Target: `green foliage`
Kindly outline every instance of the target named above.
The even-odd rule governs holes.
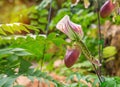
[[[34,69],[30,69],[23,74],[23,75],[27,77],[32,81],[36,78],[37,79],[41,82],[42,80],[47,83],[48,83],[49,86],[50,82],[52,82],[55,86],[56,87],[64,87],[65,85],[55,80],[51,77],[47,75],[47,73],[39,71],[41,70],[37,70],[35,71]],[[21,84],[21,86],[19,85],[14,85],[14,84],[16,80],[20,75],[16,75],[12,76],[13,75],[7,76],[6,76],[3,74],[1,74],[0,77],[0,86],[3,87],[20,87],[18,86],[23,87]]]
[[[30,65],[28,61],[26,61],[25,65],[26,63],[26,66],[24,66],[24,64],[21,64],[25,61],[21,58],[24,56],[28,56],[32,55],[32,54],[28,52],[24,49],[20,48],[3,48],[5,49],[1,49],[0,52],[1,56],[0,54],[0,74],[2,74],[13,75],[17,72],[15,71],[17,67],[18,69],[20,65],[20,68],[19,73],[23,73],[21,72],[25,69],[23,67],[26,67],[28,70],[28,68]]]
[[[52,0],[43,0],[39,5],[35,6],[33,11],[29,14],[30,22],[31,25],[37,26],[41,33],[45,33],[46,31],[46,26],[48,22],[48,8],[47,7],[51,1]],[[54,4],[56,1],[53,1]]]
[[[3,35],[7,36],[9,34],[22,33],[22,31],[28,33],[30,33],[28,29],[38,31],[37,28],[33,27],[33,26],[20,23],[13,23],[11,24],[1,24],[0,27],[0,34]]]
[[[58,49],[65,50],[60,47],[64,46],[62,45],[67,43],[61,38],[56,36],[56,33],[52,33],[50,34],[49,34],[47,38],[43,35],[44,36],[40,35],[34,35],[35,37],[34,39],[31,34],[31,36],[27,35],[29,36],[26,36],[26,38],[20,37],[16,39],[10,39],[12,40],[10,46],[11,47],[18,47],[26,49],[28,49],[26,50],[33,54],[33,56],[30,56],[36,60],[38,60],[42,58],[43,58],[43,54],[46,54],[45,55],[46,58],[44,59],[47,60],[47,61],[54,56],[55,57],[59,56],[64,53],[62,52],[64,51],[55,50]],[[45,49],[45,53],[44,53],[44,49]]]
[[[120,19],[119,15],[116,15],[114,19],[115,19],[114,23],[119,25],[120,21]]]
[[[34,79],[35,78],[39,80],[40,82],[42,79],[46,82],[49,81],[53,83],[56,87],[61,87],[61,86],[63,87],[63,84],[62,84],[57,81],[53,79],[51,78],[53,77],[48,76],[47,73],[41,72],[40,70],[30,69],[31,63],[22,58],[23,57],[27,56],[31,56],[31,53],[30,53],[25,50],[21,48],[4,48],[6,49],[1,49],[0,52],[1,56],[0,54],[0,75],[1,73],[0,78],[0,86],[3,87],[11,87],[11,86],[13,87],[13,82],[14,84],[16,80],[20,75],[24,75],[26,76],[33,81]],[[15,70],[18,69],[18,71]]]
[[[90,70],[92,66],[90,62],[89,61],[85,61],[74,65],[73,68],[78,68],[85,69],[89,68],[87,69]]]
[[[37,7],[37,9],[41,10],[45,8],[47,5],[48,7],[48,4],[52,1],[50,0],[43,0]]]
[[[35,56],[38,58],[42,57],[43,53],[44,46],[45,42],[45,37],[41,36],[36,36],[35,40],[33,37],[29,36],[25,37],[27,38],[22,38],[22,37],[12,40],[11,47],[18,47],[26,49],[30,52]]]
[[[104,82],[100,84],[102,85],[99,87],[120,87],[120,78],[118,77],[113,77],[109,78],[106,78]]]
[[[77,73],[71,73],[71,74],[67,79],[67,81],[71,81],[71,84],[68,85],[68,87],[88,87],[88,84],[92,86],[93,87],[97,87],[97,86],[99,82],[99,81],[96,76],[92,75],[87,75],[85,76],[80,74],[76,72]],[[86,83],[87,83],[87,84],[86,85]]]
[[[83,31],[85,32],[84,37],[84,42],[87,46],[93,55],[96,56],[98,55],[98,43],[99,43],[97,35],[98,31],[96,24],[97,24],[97,16],[94,10],[95,10],[94,7],[90,6],[89,9],[85,9],[82,2],[80,2],[77,6],[73,7],[69,7],[71,6],[71,4],[70,0],[67,0],[61,4],[61,8],[59,7],[58,9],[58,4],[56,2],[58,1],[53,0],[52,7],[52,11],[51,22],[49,28],[49,32],[48,36],[44,35],[46,31],[46,26],[48,22],[47,19],[50,0],[42,0],[40,4],[30,7],[23,7],[21,8],[26,8],[19,11],[18,12],[18,7],[14,8],[16,9],[10,13],[10,23],[12,24],[0,24],[0,49],[0,62],[0,87],[9,87],[13,86],[13,84],[20,75],[23,75],[27,77],[32,81],[36,78],[40,81],[45,80],[45,82],[53,82],[56,86],[57,87],[88,87],[83,82],[79,81],[74,81],[74,76],[79,80],[81,79],[87,82],[91,82],[89,83],[94,87],[99,83],[99,81],[96,76],[92,75],[85,75],[87,74],[91,74],[92,68],[90,63],[88,63],[83,55],[80,58],[79,63],[75,64],[71,69],[68,69],[63,66],[60,66],[60,67],[56,69],[53,65],[56,59],[63,59],[65,54],[66,46],[72,44],[65,42],[66,36],[59,32],[54,29],[56,29],[55,27],[58,21],[65,15],[69,15],[72,21],[78,24],[82,25]],[[68,76],[66,84],[63,84],[53,79],[53,77],[48,76],[48,74],[39,70],[41,60],[45,61],[44,65],[45,69],[50,72],[51,71],[57,72],[57,74],[60,74]],[[101,87],[119,87],[120,85],[120,79],[119,77],[107,78],[105,76],[105,80],[102,84],[101,82]],[[103,57],[108,58],[107,62],[108,61],[115,58],[111,58],[111,56],[113,56],[118,52],[115,48],[110,46],[103,49]],[[30,63],[34,61],[32,60],[37,61],[38,67],[36,68],[32,69],[29,67],[33,65]],[[115,19],[115,24],[119,24],[120,17],[118,15]],[[32,31],[39,32],[39,34],[35,33],[33,34],[35,35],[26,35],[26,33],[34,32]],[[13,87],[22,87],[24,86],[17,85]],[[101,22],[103,24],[105,20],[102,19]],[[8,36],[12,34],[13,36]],[[73,72],[77,72],[78,73],[73,73]],[[18,35],[19,33],[20,35],[19,37]],[[83,75],[79,74],[82,73]],[[60,0],[63,1],[65,0]],[[1,2],[0,5],[1,7]],[[15,23],[18,22],[20,23]]]
[[[47,9],[41,9],[43,10],[35,9],[33,9],[37,11],[32,12],[29,16],[30,20],[30,24],[36,26],[37,26],[40,31],[45,33],[46,26],[48,22],[47,21],[47,17],[48,13]],[[42,14],[41,15],[41,13],[42,13]]]
[[[64,87],[64,84],[61,83],[55,80],[51,77],[47,75],[47,73],[39,71],[41,70],[33,71],[35,70],[30,70],[27,75],[28,78],[32,80],[34,80],[35,76],[40,82],[43,78],[45,81],[45,82],[49,81],[53,82],[56,87]]]
[[[20,58],[20,65],[19,72],[20,74],[24,74],[25,72],[29,70],[29,68],[32,64],[25,60],[26,59]]]
[[[109,47],[105,47],[103,50],[103,58],[108,58],[113,56],[117,53],[117,49],[113,46],[107,46]]]
[[[80,79],[84,80],[86,83],[90,83],[92,87],[119,87],[120,85],[120,77],[111,77],[107,78],[109,77],[104,77],[105,81],[104,81],[100,84],[99,85],[99,81],[97,77],[98,76],[92,75],[87,75],[85,76],[78,73],[71,73],[71,74],[67,79],[67,81],[71,81],[71,84],[67,87],[89,87],[82,81],[81,83]],[[76,78],[78,82],[74,82],[76,81]]]
[[[6,77],[3,76],[5,75],[0,75],[0,86],[3,87],[12,87],[14,82],[15,82],[16,78],[16,76]]]

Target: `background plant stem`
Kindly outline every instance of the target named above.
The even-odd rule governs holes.
[[[46,28],[46,37],[48,35],[49,27],[51,19],[52,6],[52,1],[54,0],[51,0],[50,5],[48,17],[48,22]]]
[[[50,21],[51,21],[51,17],[52,5],[52,0],[51,0],[50,5],[48,16],[48,22],[46,28],[46,37],[47,39],[49,29]],[[45,39],[44,49],[43,50],[43,54],[41,62],[41,70],[42,72],[42,68],[44,61],[45,52],[46,46],[46,41]]]
[[[101,47],[102,49],[101,44],[102,39],[101,34],[101,29],[100,25],[101,27],[100,20],[99,10],[100,6],[100,2],[101,1],[97,0],[97,6],[96,10],[97,8],[97,13],[98,25],[98,31],[99,29],[98,35],[99,39],[98,46],[99,60],[102,65],[102,50]],[[101,65],[99,68],[99,75],[101,75]]]

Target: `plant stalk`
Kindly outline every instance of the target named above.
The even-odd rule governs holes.
[[[51,0],[50,5],[48,17],[48,22],[46,28],[46,37],[48,35],[49,27],[51,19],[52,6],[52,1],[54,0]]]
[[[100,16],[99,12],[100,2],[101,1],[97,0],[97,9],[96,7],[97,11],[98,24],[98,28],[99,32],[98,35],[99,37],[98,48],[99,60],[101,64],[102,62],[102,53],[101,50],[102,52],[101,45],[102,38],[101,33],[101,29],[100,25],[101,27],[100,20]],[[101,76],[101,65],[99,68],[99,73]]]
[[[51,17],[52,5],[52,1],[54,0],[51,0],[50,5],[48,16],[48,22],[46,28],[46,37],[47,39],[49,29],[50,21],[51,21]],[[41,62],[41,70],[42,72],[42,68],[44,61],[45,52],[46,46],[46,41],[45,39],[44,49],[43,50],[43,54]]]
[[[98,69],[94,66],[96,65],[91,62],[94,60],[94,58],[91,54],[87,47],[86,46],[83,42],[82,40],[77,41],[80,43],[78,43],[82,51],[85,56],[92,64],[95,71],[99,79],[100,83],[102,82],[101,76],[97,70]]]
[[[101,76],[97,70],[97,69],[93,63],[92,64],[94,69],[96,74],[97,74],[98,78],[100,82],[101,84],[102,82]]]

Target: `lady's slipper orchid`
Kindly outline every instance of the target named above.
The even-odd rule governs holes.
[[[77,42],[75,46],[74,47],[74,48],[67,49],[67,52],[66,52],[64,61],[66,66],[69,67],[71,67],[76,61],[78,59],[81,52],[80,49],[81,49],[83,53],[89,61],[93,64],[98,65],[96,66],[101,66],[100,62],[95,60],[94,58],[90,53],[88,49],[84,43],[83,43],[82,39],[83,35],[83,31],[82,30],[81,25],[76,24],[71,21],[70,20],[69,16],[67,15],[65,15],[58,23],[56,26],[56,28],[57,28],[65,34],[72,40],[75,40]]]
[[[65,15],[58,23],[56,26],[57,30],[58,29],[67,35],[70,39],[74,40],[77,39],[81,39],[83,36],[83,32],[81,26],[81,25],[76,24],[71,21],[70,20],[69,16],[67,15]]]

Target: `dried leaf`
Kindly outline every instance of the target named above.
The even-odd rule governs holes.
[[[85,8],[87,8],[91,5],[90,4],[89,0],[84,0],[84,4]]]
[[[72,6],[76,6],[80,0],[71,0],[72,4]]]
[[[91,62],[96,65],[99,66],[101,66],[102,65],[98,59],[93,59]]]

